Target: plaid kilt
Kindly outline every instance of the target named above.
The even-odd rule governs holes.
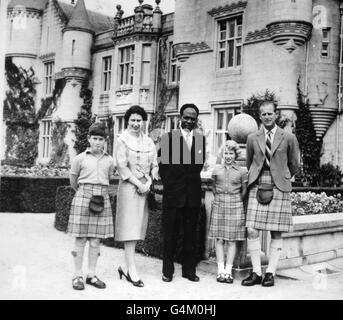
[[[99,238],[109,238],[114,236],[113,219],[112,212],[108,192],[108,186],[91,184],[81,184],[78,189],[73,199],[71,207],[67,232],[76,237]],[[103,195],[105,200],[104,205],[104,210],[98,215],[91,214],[89,211],[89,203],[92,195]]]
[[[290,198],[290,192],[282,192],[274,186],[274,195],[272,201],[267,205],[260,204],[256,199],[257,185],[254,185],[249,192],[249,197],[247,211],[246,227],[248,227],[260,230],[264,230],[286,232],[291,232],[293,227],[291,201]],[[271,183],[272,180],[271,175],[269,170],[263,170],[258,180],[258,183]]]
[[[209,231],[208,238],[222,239],[232,241],[245,240],[246,238],[245,216],[243,204],[241,200],[241,196],[239,193],[233,194],[229,194],[219,193],[221,194],[216,194],[212,206],[212,210],[211,214]]]

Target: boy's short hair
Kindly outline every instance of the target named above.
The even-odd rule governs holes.
[[[106,130],[106,128],[104,124],[99,122],[95,122],[97,123],[94,123],[90,126],[88,135],[91,136],[101,136],[105,138],[107,137]]]
[[[238,143],[233,140],[227,140],[222,146],[219,151],[218,156],[222,158],[224,154],[224,150],[233,150],[235,153],[237,159],[240,156],[241,152],[241,150],[238,144]]]

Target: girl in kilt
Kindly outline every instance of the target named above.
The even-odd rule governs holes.
[[[221,164],[217,164],[214,169],[212,174],[214,198],[211,215],[209,234],[209,238],[216,239],[216,256],[218,267],[217,281],[223,283],[233,283],[232,268],[237,248],[237,241],[242,241],[246,239],[245,216],[243,202],[247,189],[247,174],[245,170],[237,165],[235,161],[240,152],[238,144],[234,141],[228,140],[218,153],[221,160]],[[226,265],[224,250],[226,244],[227,250]]]
[[[114,237],[113,219],[108,190],[110,178],[114,171],[114,163],[113,158],[104,151],[106,139],[106,133],[105,126],[100,123],[94,123],[89,130],[88,139],[90,146],[87,150],[76,156],[72,162],[70,174],[70,181],[71,185],[76,192],[72,202],[68,226],[68,233],[75,237],[75,244],[72,253],[74,260],[74,276],[72,280],[72,285],[75,290],[81,290],[85,289],[82,270],[84,251],[87,239],[89,243],[88,260],[88,274],[86,279],[86,283],[100,289],[106,288],[106,284],[95,275],[96,264],[100,253],[100,239]],[[95,213],[90,211],[89,207],[92,196],[103,196],[104,202],[102,213]]]

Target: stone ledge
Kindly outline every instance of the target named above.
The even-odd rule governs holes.
[[[343,213],[333,213],[329,214],[308,215],[302,216],[293,216],[294,232],[284,234],[285,237],[290,237],[292,233],[302,230],[319,229],[323,228],[338,227],[343,227]]]

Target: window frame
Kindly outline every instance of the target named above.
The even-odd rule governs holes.
[[[234,116],[241,113],[242,111],[242,105],[240,104],[220,104],[213,107],[214,114],[213,121],[213,140],[214,152],[216,155],[224,141],[226,141],[226,136],[228,132],[227,128],[230,121]],[[218,116],[220,111],[224,111],[223,115],[224,115],[223,119],[222,121],[223,125],[221,129],[218,129]],[[230,119],[228,121],[227,117],[229,113],[230,114],[232,115]],[[219,135],[221,135],[221,145],[219,145]],[[230,111],[232,112],[227,112]]]
[[[125,46],[118,49],[119,50],[118,69],[118,74],[119,80],[118,78],[119,87],[132,87],[134,82],[134,71],[135,49],[135,45],[133,44],[131,45]],[[130,50],[129,56],[129,60],[124,59],[128,57],[127,52],[127,50]]]
[[[44,64],[44,92],[45,96],[50,96],[53,94],[54,86],[55,65],[55,61],[51,60],[49,61],[45,61]]]
[[[321,51],[321,57],[324,58],[329,58],[330,54],[330,37],[331,35],[330,28],[322,28],[321,31],[322,29],[321,38],[322,36],[321,47],[320,53]],[[325,37],[324,38],[324,33],[327,33],[327,36]],[[326,47],[326,49],[323,49],[324,44]]]
[[[177,129],[179,128],[180,118],[181,118],[179,113],[168,113],[167,115],[166,113],[165,128],[167,132],[169,132],[175,129]]]
[[[152,44],[150,43],[143,43],[142,46],[142,50],[141,69],[141,86],[150,86],[151,70],[151,64]],[[144,55],[144,48],[147,47],[149,48],[149,56],[147,59]],[[146,77],[145,79],[145,71],[148,71]],[[148,66],[146,70],[145,68],[145,64],[146,65]],[[144,80],[147,80],[147,83],[144,82]]]
[[[53,123],[51,118],[45,118],[41,120],[40,128],[41,126],[41,158],[44,159],[50,159],[51,155],[52,147],[52,127]]]
[[[173,85],[179,85],[180,77],[180,66],[177,65],[177,60],[175,52],[173,45],[173,41],[170,41],[168,45],[168,84]]]
[[[102,59],[102,88],[101,86],[102,92],[107,92],[111,90],[112,80],[112,60],[113,62],[112,56],[104,56]],[[106,69],[106,64],[109,67],[107,68]]]
[[[218,71],[238,69],[242,67],[243,57],[243,12],[239,12],[232,15],[226,16],[216,20],[217,28],[216,49],[216,53],[217,59],[216,68]],[[231,26],[234,21],[234,25],[233,36],[230,32],[232,33],[232,29],[230,29],[230,24]],[[225,24],[225,29],[221,29],[221,26]],[[232,50],[232,54],[230,54],[230,47]],[[229,43],[233,43],[231,47],[229,45]],[[239,62],[238,59],[238,51],[239,53]],[[229,62],[232,61],[232,64]],[[225,32],[225,34],[221,33]]]

